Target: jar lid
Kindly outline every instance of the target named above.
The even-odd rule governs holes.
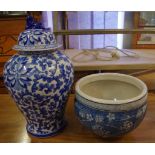
[[[49,29],[28,29],[21,33],[20,34],[18,38],[18,45],[16,45],[12,48],[15,50],[20,51],[38,51],[49,50],[53,50],[57,49],[61,47],[61,45],[57,44],[54,34],[53,35]]]
[[[57,49],[61,47],[61,45],[57,44],[56,40],[54,35],[49,28],[43,28],[41,24],[39,23],[34,22],[32,18],[28,17],[27,20],[26,30],[23,32],[21,32],[18,38],[18,44],[13,47],[14,50],[21,51],[40,51],[49,50],[53,50]]]

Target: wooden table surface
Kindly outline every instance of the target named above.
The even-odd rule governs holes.
[[[112,138],[104,139],[97,136],[87,129],[80,124],[75,115],[73,106],[74,104],[74,95],[70,95],[66,110],[66,118],[68,121],[68,125],[63,132],[62,132],[56,136],[47,138],[37,138],[27,134],[25,127],[26,122],[24,118],[20,112],[17,108],[14,102],[11,97],[7,94],[0,94],[0,142],[7,143],[7,142],[14,143],[12,142],[22,143],[26,143],[31,142],[36,143],[53,142],[57,143],[58,142],[89,142],[87,143],[94,142],[107,142],[105,143],[111,142],[115,143],[116,142],[155,142],[155,93],[151,92],[150,91],[148,98],[148,109],[145,117],[141,124],[140,124],[138,128],[124,136],[119,138]]]

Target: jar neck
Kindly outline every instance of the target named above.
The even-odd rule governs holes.
[[[34,55],[35,54],[36,55],[47,54],[55,52],[56,50],[55,51],[51,50],[48,50],[44,51],[19,51],[17,52],[21,55]]]

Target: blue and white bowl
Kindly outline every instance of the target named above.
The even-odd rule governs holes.
[[[55,37],[53,33],[51,33],[50,29],[28,29],[23,32],[21,32],[18,38],[18,44],[13,47],[14,50],[21,51],[38,51],[51,50],[55,50],[61,47],[61,45],[59,44],[57,44]]]
[[[96,134],[103,137],[114,137],[123,135],[131,131],[137,127],[143,119],[145,115],[147,107],[147,88],[145,84],[140,80],[134,77],[127,75],[115,73],[101,73],[99,74],[95,74],[84,77],[79,80],[76,84],[76,88],[75,111],[78,118],[83,125],[90,129]]]

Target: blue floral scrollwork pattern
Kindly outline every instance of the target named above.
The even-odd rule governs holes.
[[[41,137],[57,133],[57,132],[63,128],[65,124],[64,121],[64,116],[65,106],[67,99],[69,91],[73,82],[73,68],[71,63],[67,56],[62,53],[58,51],[53,52],[40,52],[40,54],[19,54],[15,55],[5,64],[4,71],[4,82],[17,104],[19,108],[25,116],[27,121],[27,131],[36,136],[41,136]]]

